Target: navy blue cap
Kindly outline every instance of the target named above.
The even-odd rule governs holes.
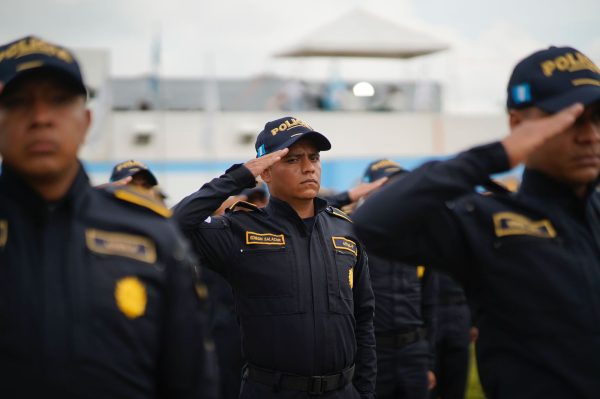
[[[257,152],[257,158],[266,154],[289,147],[301,138],[308,138],[312,141],[319,151],[326,151],[330,149],[331,145],[328,139],[322,134],[313,130],[308,124],[297,118],[289,116],[272,121],[266,123],[264,128],[257,137],[255,148]]]
[[[577,102],[587,105],[600,101],[600,70],[590,59],[574,48],[568,47],[550,47],[550,48],[536,52],[519,62],[514,69],[508,84],[507,109],[519,109],[534,106],[548,113],[554,113]]]
[[[111,182],[113,182],[124,179],[124,178],[139,174],[145,174],[147,177],[149,182],[152,186],[156,186],[158,183],[157,179],[147,166],[140,162],[133,160],[129,160],[120,163],[114,166],[110,179]]]
[[[364,174],[363,179],[364,182],[372,182],[380,179],[386,177],[399,173],[403,173],[408,172],[399,165],[399,164],[389,159],[380,159],[370,163],[367,168]]]
[[[87,93],[79,65],[72,52],[58,45],[52,44],[34,36],[29,36],[9,43],[0,47],[0,90],[12,82],[17,78],[35,71],[44,70],[51,70],[65,75],[73,82],[74,88],[84,94]]]

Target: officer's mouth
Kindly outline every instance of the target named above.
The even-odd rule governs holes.
[[[317,180],[313,179],[309,179],[302,181],[301,184],[312,184],[319,185],[319,182]]]
[[[584,167],[589,166],[600,166],[600,155],[583,155],[572,158],[572,161],[578,166]]]
[[[54,141],[48,140],[37,140],[30,144],[26,148],[27,152],[33,155],[39,155],[50,154],[56,152],[58,145]]]

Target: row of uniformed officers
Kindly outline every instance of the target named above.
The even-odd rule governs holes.
[[[35,37],[27,37],[0,47],[0,153],[3,159],[0,187],[0,389],[1,397],[122,398],[199,398],[211,395],[205,366],[206,294],[199,264],[220,274],[231,285],[245,361],[240,398],[424,398],[435,383],[433,356],[436,284],[430,269],[442,270],[457,279],[476,306],[481,334],[478,342],[479,370],[486,394],[492,398],[592,398],[600,391],[600,209],[596,188],[600,167],[600,71],[576,49],[551,47],[528,56],[515,67],[507,91],[511,132],[504,140],[471,149],[448,161],[428,163],[409,173],[385,159],[371,164],[366,176],[376,190],[350,217],[331,204],[344,201],[343,195],[326,200],[318,197],[321,174],[320,152],[331,149],[329,139],[298,118],[286,117],[267,123],[255,142],[257,157],[231,168],[168,210],[156,198],[157,192],[118,182],[103,188],[92,188],[77,155],[91,120],[80,68],[70,51]],[[227,198],[255,185],[260,176],[272,196],[265,207],[240,202],[218,217],[213,214]],[[526,165],[521,189],[513,194],[494,183],[489,177],[522,163]],[[443,305],[465,305],[461,291],[452,287]],[[468,326],[466,318],[452,310],[440,317]],[[559,68],[562,58],[575,61],[571,68]]]

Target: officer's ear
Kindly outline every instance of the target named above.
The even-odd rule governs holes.
[[[271,167],[270,167],[266,169],[260,174],[262,180],[266,183],[269,184],[271,181],[272,180]]]

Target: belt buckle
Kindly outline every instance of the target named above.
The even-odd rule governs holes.
[[[324,380],[322,376],[310,376],[308,382],[308,386],[307,393],[310,395],[318,396],[323,394],[324,392],[325,387]]]

